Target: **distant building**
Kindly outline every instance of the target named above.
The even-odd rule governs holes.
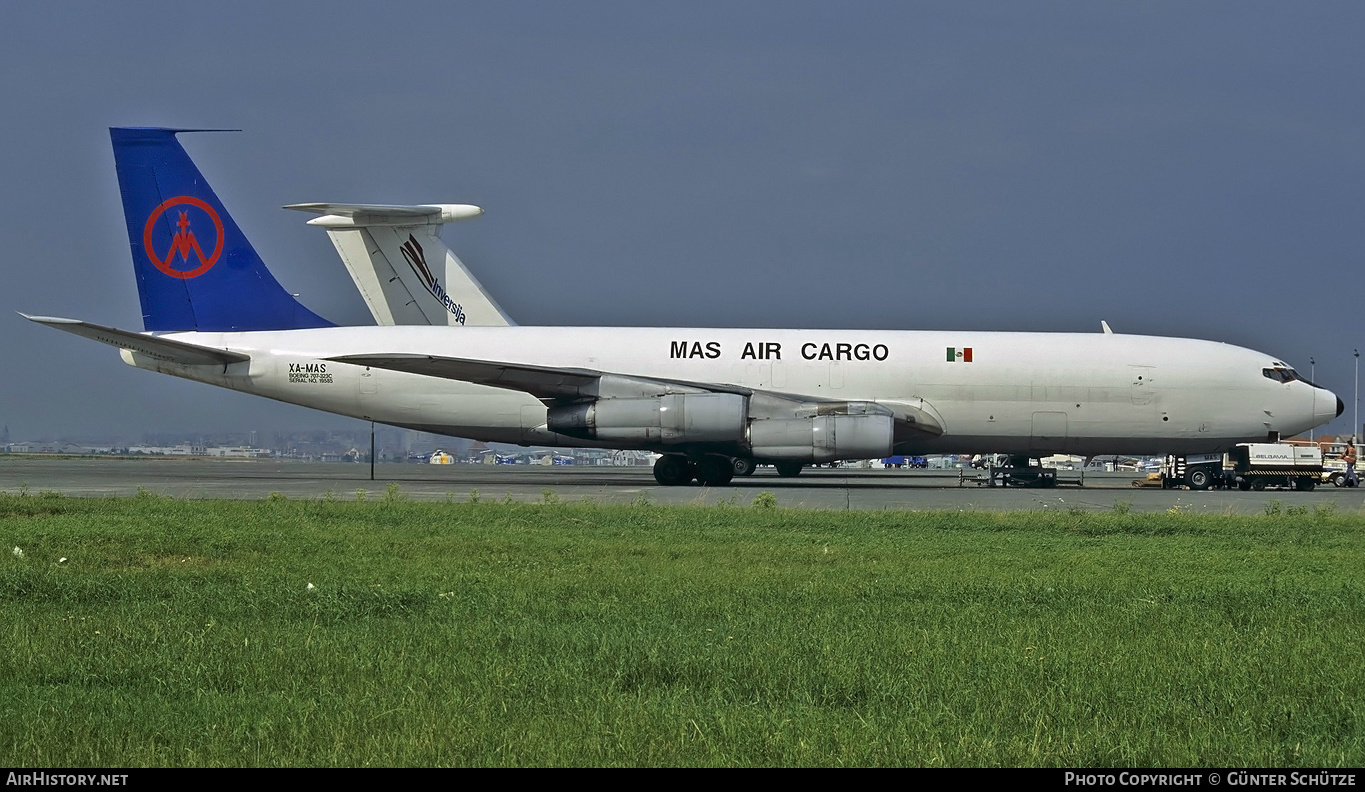
[[[266,458],[272,456],[271,450],[245,446],[225,447],[206,447],[204,455],[212,457],[243,458]]]
[[[139,445],[129,446],[128,453],[132,455],[177,456],[207,456],[207,449],[202,446],[191,444],[180,444],[182,445],[164,446]]]

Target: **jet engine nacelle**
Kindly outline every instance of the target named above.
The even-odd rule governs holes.
[[[814,463],[856,458],[882,458],[890,455],[894,442],[894,419],[892,415],[872,414],[826,415],[803,419],[773,419],[752,421],[749,431],[749,442],[754,458],[766,460],[784,460]]]
[[[674,394],[645,398],[618,398],[600,399],[593,402],[552,407],[547,413],[547,429],[568,436],[597,440],[675,444],[690,443],[737,443],[743,440],[747,421],[747,398],[737,394],[702,393],[698,394]]]

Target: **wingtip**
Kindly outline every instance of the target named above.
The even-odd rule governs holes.
[[[33,315],[26,314],[20,311],[16,311],[19,315],[28,320],[36,323],[47,324],[79,324],[81,320],[60,317]]]

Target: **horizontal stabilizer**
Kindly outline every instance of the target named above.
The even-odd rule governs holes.
[[[411,226],[430,224],[444,224],[472,218],[482,214],[483,210],[479,206],[459,204],[401,205],[315,203],[290,204],[282,208],[319,214],[323,216],[307,222],[311,225],[329,227]]]
[[[119,348],[129,350],[157,360],[184,365],[226,365],[250,361],[250,356],[246,354],[196,345],[170,339],[117,329],[72,319],[26,315],[21,313],[26,319]]]

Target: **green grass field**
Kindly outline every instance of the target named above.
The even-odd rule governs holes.
[[[555,503],[413,503],[393,492],[366,500],[227,502],[0,495],[0,757],[11,766],[540,765],[1359,766],[1365,762],[1365,586],[1365,517],[1324,511],[1251,517],[1069,513],[822,512],[750,507],[597,506]]]

